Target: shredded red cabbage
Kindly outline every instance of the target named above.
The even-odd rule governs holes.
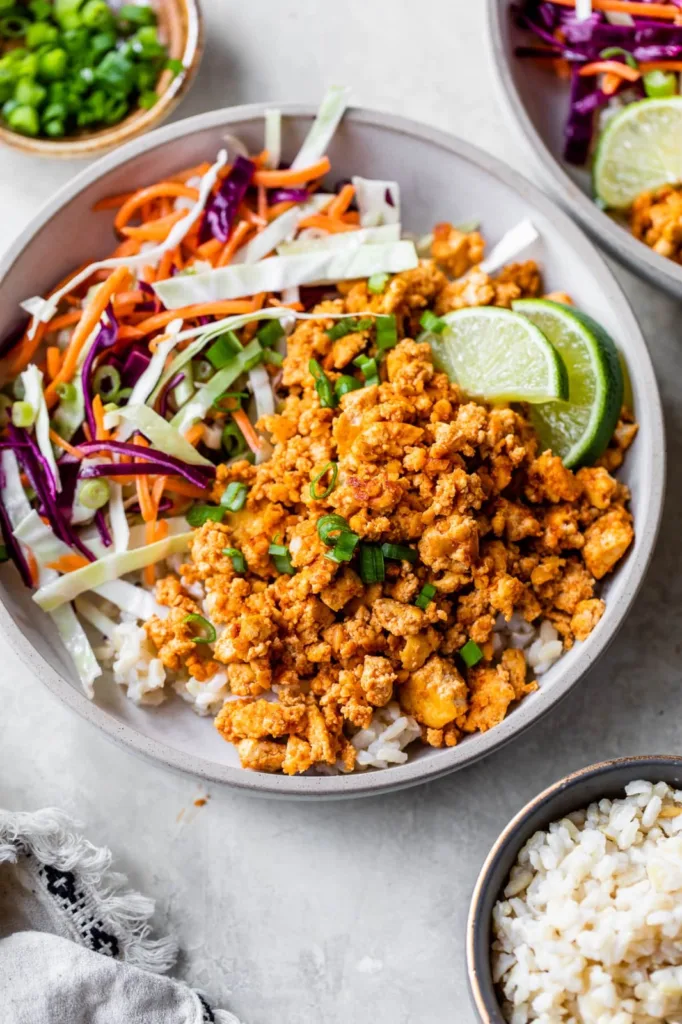
[[[112,537],[107,524],[105,515],[103,509],[98,509],[95,515],[95,523],[99,533],[101,540],[105,547],[111,546],[113,542]]]
[[[122,369],[121,376],[122,382],[124,387],[132,387],[135,385],[142,374],[147,368],[151,360],[150,354],[136,347],[132,347],[129,351]]]
[[[209,485],[209,477],[215,475],[215,467],[190,465],[179,459],[157,450],[126,442],[96,441],[82,442],[79,446],[84,453],[107,451],[153,461],[153,469],[149,462],[143,471],[150,473],[176,472],[195,485],[206,489]],[[126,463],[112,464],[107,463],[82,467],[81,478],[95,477],[106,475],[126,475],[126,470],[131,474],[142,471],[136,469],[134,464]]]
[[[306,188],[281,188],[271,190],[269,194],[269,204],[274,205],[281,202],[285,202],[304,203],[311,197]]]
[[[239,155],[236,159],[230,172],[223,181],[219,189],[209,202],[205,208],[200,233],[200,242],[204,243],[213,237],[224,243],[228,240],[234,220],[255,172],[255,166],[253,162]]]
[[[114,314],[113,308],[110,303],[105,311],[109,322],[101,322],[101,327],[87,355],[82,368],[82,383],[86,420],[90,430],[91,438],[96,436],[96,425],[92,405],[92,396],[90,386],[90,376],[95,360],[101,351],[114,345],[118,338],[119,326]]]
[[[165,418],[167,414],[167,410],[168,400],[171,393],[185,378],[185,372],[178,372],[171,378],[162,390],[159,400],[159,415]]]
[[[154,291],[150,284],[144,281],[139,281],[137,288],[149,296],[149,301],[139,304],[136,308],[141,311],[149,311],[154,313],[158,313],[164,310],[165,308],[161,300]]]
[[[149,475],[182,476],[191,483],[205,490],[209,488],[210,483],[206,478],[193,476],[177,467],[169,467],[165,461],[150,461],[145,463],[114,463],[106,462],[85,466],[81,473],[81,479],[88,479],[106,477]],[[151,455],[150,449],[144,450]]]
[[[161,499],[158,508],[158,512],[165,512],[170,510],[173,506],[173,500],[167,497]],[[141,508],[138,502],[133,502],[131,505],[127,506],[128,510],[131,514],[141,514]]]

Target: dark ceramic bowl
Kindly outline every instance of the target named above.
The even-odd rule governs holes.
[[[529,802],[503,830],[490,852],[482,868],[473,892],[468,920],[466,945],[469,986],[475,1008],[483,1024],[505,1024],[493,981],[490,963],[491,925],[493,907],[499,898],[520,850],[535,832],[601,798],[624,797],[624,786],[638,778],[654,782],[663,781],[676,788],[682,788],[682,756],[666,755],[653,755],[622,758],[591,765],[558,781]]]

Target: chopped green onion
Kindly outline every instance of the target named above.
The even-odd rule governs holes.
[[[677,75],[671,72],[665,72],[661,70],[655,70],[644,73],[642,77],[642,81],[647,98],[663,98],[677,94]]]
[[[56,387],[56,393],[60,399],[71,403],[76,397],[77,393],[75,386],[70,382],[60,382]]]
[[[56,26],[50,24],[44,21],[38,21],[29,25],[26,32],[25,41],[25,45],[31,50],[37,49],[42,46],[52,44],[56,42],[59,36],[59,31]]]
[[[282,354],[271,348],[263,348],[263,362],[272,365],[279,367],[283,365],[284,358]]]
[[[30,428],[33,424],[36,418],[37,413],[33,406],[29,403],[23,400],[14,402],[12,409],[12,422],[15,427],[22,428]]]
[[[120,20],[129,22],[131,25],[144,26],[155,25],[157,21],[156,14],[152,7],[146,4],[124,4],[118,11],[118,16]]]
[[[12,393],[14,398],[18,400],[24,399],[25,395],[25,390],[24,383],[21,377],[17,377],[12,385]]]
[[[116,396],[116,400],[118,404],[128,399],[132,395],[133,389],[131,388],[122,388]]]
[[[110,497],[110,487],[108,482],[104,479],[92,479],[83,483],[78,493],[78,500],[85,508],[95,511],[106,505]]]
[[[309,371],[313,377],[320,404],[324,408],[334,408],[339,401],[333,389],[330,381],[319,362],[315,359],[311,359],[308,365]]]
[[[139,106],[148,110],[153,108],[156,104],[160,96],[154,90],[146,90],[140,94],[139,101]]]
[[[326,333],[331,340],[337,340],[351,333],[369,329],[373,326],[373,322],[372,318],[366,318],[358,320],[350,318],[339,321],[329,328]]]
[[[312,500],[321,500],[327,497],[335,489],[338,473],[338,463],[329,461],[311,481],[309,490]],[[317,492],[317,483],[329,472],[330,474],[329,481],[325,489],[321,492]]]
[[[471,668],[483,659],[483,653],[481,649],[473,640],[469,640],[460,650],[459,653],[466,665]]]
[[[103,399],[109,401],[118,393],[121,383],[121,377],[119,372],[114,366],[104,365],[97,368],[93,378],[93,391]]]
[[[616,57],[622,57],[627,65],[634,69],[638,69],[639,65],[632,53],[618,46],[604,48],[599,54],[599,58],[606,60]]]
[[[443,332],[447,325],[445,321],[429,310],[425,310],[420,319],[420,325],[425,330],[435,334],[439,334]]]
[[[377,363],[376,359],[361,355],[353,359],[353,364],[358,367],[365,378],[365,386],[379,385],[380,381]]]
[[[6,38],[18,38],[24,35],[31,24],[28,19],[18,14],[12,14],[0,19],[0,34]]]
[[[7,548],[5,544],[0,544],[0,562],[5,562],[9,560],[9,556]]]
[[[246,571],[246,564],[244,556],[242,552],[235,548],[229,548],[229,547],[222,550],[222,554],[230,558],[232,562],[235,572],[242,573]]]
[[[271,556],[276,568],[278,572],[283,574],[294,575],[296,571],[291,562],[291,556],[289,550],[286,546],[272,542],[269,546],[268,552]]]
[[[242,509],[246,502],[248,491],[247,485],[244,482],[232,481],[226,488],[221,498],[221,506],[229,511],[236,512]]]
[[[336,543],[332,551],[325,554],[325,557],[337,563],[350,561],[354,553],[356,547],[360,541],[360,537],[353,532],[347,531],[340,534]]]
[[[185,69],[183,62],[178,59],[170,58],[166,61],[165,68],[171,71],[176,75],[181,74]]]
[[[431,584],[425,584],[422,588],[415,602],[416,606],[423,610],[425,610],[431,602],[436,593],[436,587]]]
[[[349,375],[343,375],[336,380],[334,387],[335,394],[339,399],[349,392],[362,389],[363,385],[357,378]]]
[[[209,521],[218,522],[222,522],[224,515],[224,508],[220,506],[202,505],[197,504],[190,508],[186,514],[187,521],[191,527],[196,528],[200,527]]]
[[[190,613],[183,619],[183,623],[190,623],[195,624],[199,629],[203,631],[203,635],[196,636],[192,638],[195,644],[204,643],[210,644],[215,642],[217,638],[217,634],[214,626],[203,616],[197,613]]]
[[[418,552],[414,549],[404,545],[384,543],[381,547],[384,557],[391,560],[414,562],[418,560]]]
[[[108,5],[105,0],[87,0],[80,11],[82,22],[85,26],[91,29],[103,29],[109,27],[113,22],[113,15]]]
[[[330,547],[335,545],[340,534],[344,532],[351,532],[347,521],[341,516],[337,514],[327,514],[319,519],[316,526],[318,535],[321,541],[326,545]]]
[[[396,346],[398,342],[396,318],[394,314],[378,317],[376,321],[376,341],[377,347],[380,353]]]
[[[360,574],[362,579],[365,583],[370,584],[383,581],[385,576],[384,556],[380,546],[375,544],[365,544],[363,543],[360,548]]]
[[[221,335],[205,353],[206,357],[215,368],[219,370],[225,367],[243,348],[233,331],[227,331],[225,334]]]
[[[284,331],[279,320],[273,319],[260,328],[256,333],[256,337],[263,348],[272,348],[284,335]]]
[[[10,128],[18,133],[33,137],[38,135],[40,128],[40,123],[38,113],[33,106],[25,105],[17,105],[7,114],[5,105],[3,111],[6,115],[7,122]]]
[[[235,457],[243,453],[248,447],[243,435],[236,423],[230,422],[225,425],[222,434],[222,445],[229,457]]]
[[[378,273],[371,275],[367,282],[368,291],[373,294],[380,294],[384,291],[390,276],[388,273]]]
[[[211,362],[206,359],[197,359],[192,362],[193,375],[195,380],[201,382],[206,382],[213,376],[215,369]]]

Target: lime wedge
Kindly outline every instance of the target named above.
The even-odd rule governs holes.
[[[534,405],[530,411],[530,417],[543,444],[561,457],[565,465],[571,468],[594,462],[605,450],[616,426],[623,400],[624,380],[617,349],[611,337],[590,317],[567,306],[543,299],[527,299],[514,302],[513,309],[533,322],[552,343],[561,356],[568,371],[569,385],[568,401]]]
[[[447,327],[439,334],[428,334],[436,366],[444,371],[469,395],[481,397],[489,401],[520,401],[533,403],[568,397],[567,375],[561,359],[541,331],[526,318],[507,309],[483,306],[458,310],[443,316]]]
[[[668,184],[682,184],[682,96],[678,95],[659,99],[645,99],[626,106],[609,121],[600,138],[595,157],[593,173],[593,184],[595,195],[606,207],[613,209],[627,209],[642,192]]]

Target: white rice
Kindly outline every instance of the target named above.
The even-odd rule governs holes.
[[[503,992],[505,1019],[513,1024],[538,1021],[542,1024],[649,1024],[658,1020],[673,1024],[682,1020],[682,793],[664,784],[639,781],[627,785],[625,799],[599,801],[535,834],[523,848],[510,875],[503,899],[493,910],[492,976]]]
[[[375,710],[370,726],[357,732],[350,741],[357,751],[356,768],[385,768],[393,764],[404,764],[409,757],[404,748],[421,735],[420,727],[414,719],[404,714],[397,702],[391,702],[386,707]]]

